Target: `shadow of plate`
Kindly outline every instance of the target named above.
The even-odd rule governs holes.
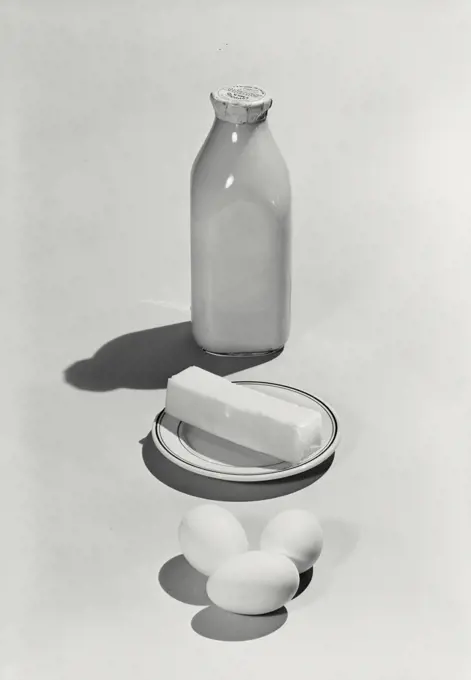
[[[162,483],[171,488],[187,495],[208,500],[234,502],[241,502],[265,500],[288,495],[304,489],[319,480],[329,469],[334,462],[335,453],[317,467],[299,475],[263,482],[234,482],[206,477],[184,469],[168,460],[155,446],[150,432],[141,442],[143,460],[149,472]]]

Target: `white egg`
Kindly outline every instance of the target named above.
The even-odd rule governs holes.
[[[223,609],[234,613],[248,615],[259,615],[275,611],[292,599],[299,586],[299,574],[293,562],[282,555],[260,551],[251,551],[234,556],[219,567],[207,581],[207,593],[209,598],[214,604]]]
[[[316,517],[310,512],[299,509],[292,509],[281,512],[268,522],[261,535],[260,546],[262,550],[287,556],[293,561],[301,574],[314,564],[320,555],[323,547],[323,534],[322,529]]]
[[[249,546],[245,530],[233,514],[227,510],[215,504],[203,504],[188,511],[183,517],[179,527],[178,534],[181,551],[189,563],[198,571],[209,576],[224,562],[230,557],[247,551]]]

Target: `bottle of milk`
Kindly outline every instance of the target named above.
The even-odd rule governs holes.
[[[191,247],[192,327],[195,340],[207,353],[243,356],[275,352],[283,348],[289,336],[291,280],[291,192],[288,169],[268,127],[267,114],[272,102],[264,90],[254,86],[236,85],[215,91],[209,95],[215,112],[213,125],[193,165],[191,173]]]

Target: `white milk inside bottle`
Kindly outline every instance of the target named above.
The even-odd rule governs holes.
[[[216,354],[247,355],[275,352],[283,348],[288,338],[290,322],[291,268],[291,195],[288,169],[268,127],[267,113],[273,102],[262,89],[253,86],[238,85],[213,91],[210,98],[216,113],[213,126],[193,165],[191,175],[191,257],[192,327],[195,340],[205,351]]]

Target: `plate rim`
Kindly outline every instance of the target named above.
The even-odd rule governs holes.
[[[288,385],[260,380],[232,380],[233,384],[254,385],[262,385],[289,390],[305,396],[321,405],[328,413],[332,421],[334,431],[330,440],[325,449],[318,454],[304,462],[281,470],[275,470],[250,474],[233,472],[223,472],[215,470],[207,470],[187,462],[178,457],[169,449],[164,441],[159,437],[158,428],[166,413],[165,407],[157,414],[152,423],[151,434],[155,446],[166,458],[178,466],[188,471],[205,477],[228,481],[253,483],[251,482],[271,481],[287,477],[300,475],[307,471],[319,465],[336,452],[340,439],[340,433],[337,413],[328,402],[304,390]],[[179,420],[178,431],[183,421]]]

